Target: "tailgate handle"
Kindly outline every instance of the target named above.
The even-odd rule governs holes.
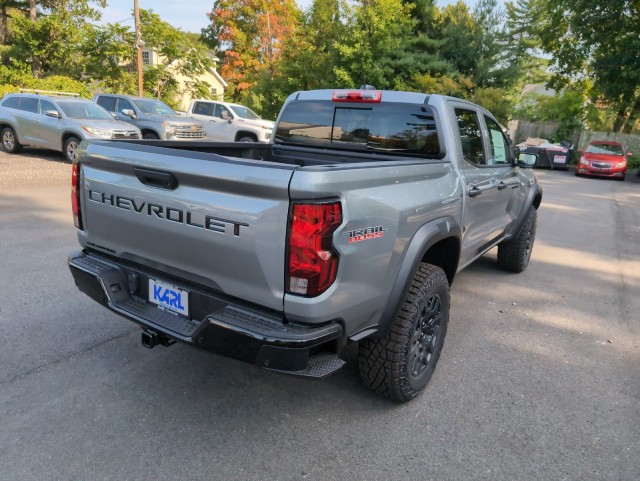
[[[171,173],[138,168],[134,168],[134,172],[137,177],[143,184],[164,189],[173,190],[178,187],[178,182],[175,176]]]

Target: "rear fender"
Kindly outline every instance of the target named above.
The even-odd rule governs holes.
[[[381,316],[379,325],[374,337],[383,337],[388,333],[392,323],[398,312],[408,291],[414,275],[420,264],[424,260],[443,268],[451,285],[456,272],[459,258],[461,231],[459,224],[451,217],[444,217],[432,221],[424,225],[416,232],[407,249],[393,287],[387,301],[386,306]],[[430,250],[441,242],[452,247],[450,257],[445,258],[429,257]]]

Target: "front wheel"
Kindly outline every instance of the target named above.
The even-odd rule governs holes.
[[[19,153],[22,149],[22,145],[18,141],[17,137],[14,130],[10,127],[5,127],[1,132],[2,145],[4,149],[7,153]]]
[[[159,140],[159,136],[156,133],[152,132],[146,132],[144,133],[142,138],[148,140]]]
[[[361,377],[365,385],[375,392],[397,401],[404,402],[411,400],[426,386],[433,373],[442,349],[449,319],[449,284],[443,269],[430,264],[421,263],[411,282],[410,287],[392,324],[389,332],[385,337],[360,340],[359,351],[359,368]]]
[[[240,138],[239,137],[238,142],[254,142],[258,141],[254,138],[250,136],[244,136]]]
[[[65,142],[64,147],[64,153],[65,157],[69,162],[73,162],[77,159],[78,155],[78,148],[80,143],[80,139],[74,136],[70,136]]]
[[[512,272],[519,273],[525,270],[529,263],[535,237],[537,221],[537,211],[534,206],[530,206],[525,220],[516,236],[508,241],[504,241],[498,245],[498,254],[497,259],[499,267]]]

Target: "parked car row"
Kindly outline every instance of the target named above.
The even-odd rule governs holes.
[[[196,141],[212,140],[225,141],[268,142],[273,130],[273,122],[264,120],[248,108],[240,105],[206,100],[193,100],[188,112],[179,115],[165,103],[157,99],[125,95],[107,94],[97,94],[92,101],[80,98],[78,94],[30,90],[24,90],[19,93],[5,95],[0,102],[0,142],[7,153],[16,153],[25,146],[45,148],[62,152],[68,161],[76,160],[78,144],[85,139],[140,139]]]

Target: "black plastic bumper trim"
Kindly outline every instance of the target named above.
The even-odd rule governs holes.
[[[79,252],[69,256],[68,264],[77,286],[85,294],[120,315],[142,326],[185,343],[192,344],[217,353],[274,370],[310,377],[322,377],[333,372],[342,365],[334,352],[325,352],[333,347],[333,341],[342,335],[342,326],[335,321],[319,326],[307,326],[286,323],[283,317],[278,317],[275,313],[237,305],[224,298],[187,286],[192,294],[199,297],[199,304],[214,309],[199,319],[188,319],[155,306],[136,293],[136,289],[146,284],[143,280],[155,274],[147,274],[143,268],[132,269],[91,253]],[[138,287],[130,282],[131,275],[139,276]],[[183,285],[178,279],[172,279],[177,286]]]

